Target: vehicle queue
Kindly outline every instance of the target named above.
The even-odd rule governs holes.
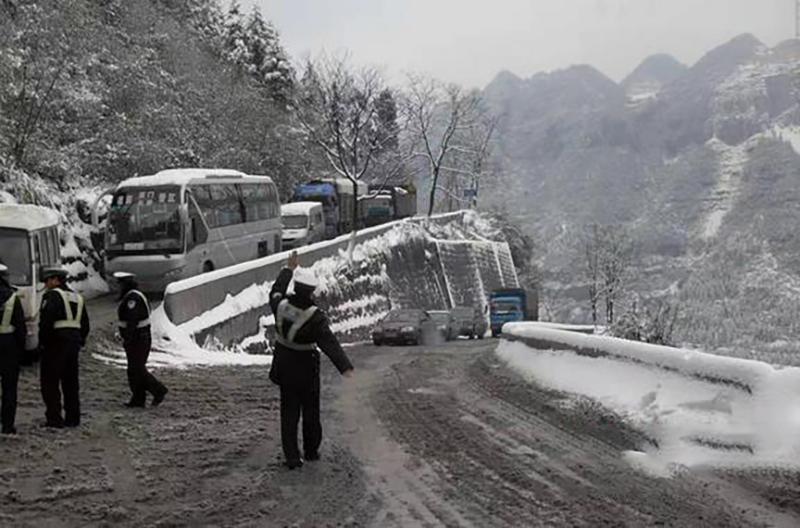
[[[128,378],[132,396],[127,407],[144,407],[147,393],[153,394],[153,407],[162,402],[168,390],[145,367],[151,347],[148,293],[160,293],[168,282],[330,238],[355,230],[416,214],[416,193],[413,187],[368,186],[341,179],[317,180],[296,186],[291,202],[281,206],[276,185],[269,177],[248,175],[233,170],[177,169],[124,180],[113,190],[105,228],[105,273],[115,278],[121,290],[118,318],[128,363]],[[54,211],[38,206],[0,204],[0,241],[4,247],[0,261],[0,340],[10,352],[0,367],[2,386],[2,431],[13,435],[19,363],[41,358],[41,394],[46,407],[46,427],[77,427],[80,423],[78,356],[89,335],[89,315],[84,298],[67,285],[67,272],[60,264],[59,217]],[[455,307],[452,311],[393,310],[374,328],[373,341],[377,346],[395,342],[422,344],[428,334],[446,341],[462,336],[483,339],[491,322],[492,335],[496,335],[495,323],[525,318],[515,301],[519,301],[520,290],[502,292],[483,307]],[[92,217],[97,226],[97,200]]]

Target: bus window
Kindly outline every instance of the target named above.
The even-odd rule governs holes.
[[[274,184],[270,184],[265,186],[267,190],[267,195],[269,215],[269,219],[275,218],[280,215],[280,206],[278,198],[277,188]]]
[[[206,242],[208,237],[208,230],[203,219],[204,216],[198,208],[196,199],[193,200],[189,199],[189,214],[191,234],[189,241],[189,247],[192,248],[195,246]]]
[[[45,265],[52,265],[57,263],[58,254],[58,250],[54,242],[52,229],[47,229],[41,232],[43,251],[45,255],[43,263]]]
[[[193,186],[191,190],[196,202],[202,213],[209,228],[213,228],[218,226],[216,213],[209,186]]]
[[[259,189],[263,186],[248,184],[241,187],[242,198],[244,202],[245,214],[245,222],[251,222],[256,221],[260,218],[259,211]]]
[[[12,285],[25,286],[31,285],[32,279],[32,266],[30,250],[30,242],[26,231],[15,229],[0,228],[0,240],[2,241],[3,249],[0,260],[9,270],[9,279]]]
[[[257,185],[256,197],[257,201],[258,217],[259,220],[266,220],[272,218],[271,214],[272,214],[269,202],[269,187],[266,185]]]
[[[40,230],[39,232],[32,233],[33,249],[33,261],[34,265],[42,266],[46,263],[46,259],[43,254],[42,249],[42,242],[44,242],[43,238],[44,238],[43,234]]]
[[[223,227],[238,224],[242,222],[242,215],[238,193],[234,185],[216,184],[210,186],[211,194],[213,201],[214,208],[216,212],[218,226]]]
[[[159,187],[150,189],[122,189],[115,195],[109,215],[108,234],[108,249],[112,251],[161,251],[178,252],[182,251],[182,228],[180,220],[178,197],[179,189],[175,187]]]

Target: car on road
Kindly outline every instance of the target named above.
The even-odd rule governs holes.
[[[457,306],[451,310],[451,315],[454,320],[457,331],[457,335],[469,337],[471,339],[477,338],[482,339],[487,330],[488,326],[484,313],[478,307],[462,306]]]
[[[427,332],[433,325],[431,318],[423,309],[393,309],[374,328],[372,334],[373,343],[377,346],[388,344],[409,344],[418,345],[422,343]]]
[[[436,326],[436,329],[441,336],[446,342],[457,338],[458,334],[457,324],[450,311],[444,310],[431,310],[426,313],[428,313]]]

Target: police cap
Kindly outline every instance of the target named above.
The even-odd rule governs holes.
[[[113,278],[120,282],[127,282],[134,281],[136,277],[135,274],[129,272],[123,271],[118,271],[113,273]]]
[[[66,278],[68,274],[67,270],[62,267],[58,266],[53,266],[49,267],[45,267],[42,271],[41,278],[42,283],[50,278],[55,277]]]
[[[319,286],[319,282],[317,277],[311,270],[304,268],[297,268],[294,273],[294,280],[297,285],[305,286],[311,289],[315,289]]]

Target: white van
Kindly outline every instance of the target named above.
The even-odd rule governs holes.
[[[44,286],[39,279],[42,267],[60,265],[60,245],[58,232],[59,216],[54,210],[32,205],[0,204],[0,260],[9,270],[9,282],[16,288],[26,319],[26,349],[32,350],[38,347],[38,322],[41,298],[44,292]]]
[[[284,250],[291,249],[321,241],[325,239],[325,221],[322,204],[318,202],[292,202],[281,206],[281,213],[283,228],[282,246]]]

